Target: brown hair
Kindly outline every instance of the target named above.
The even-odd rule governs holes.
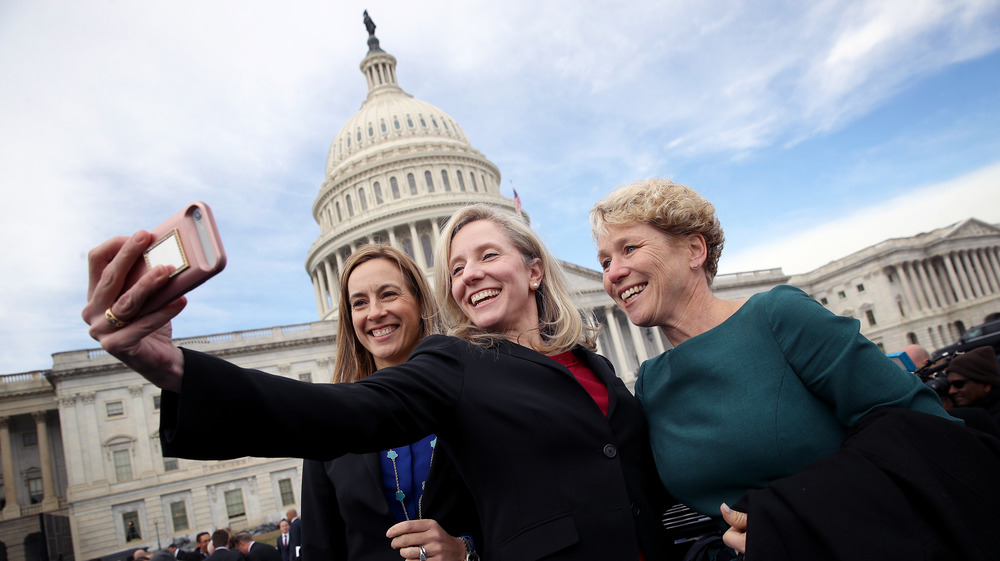
[[[384,244],[364,244],[351,254],[344,263],[339,285],[340,299],[338,314],[338,326],[337,347],[333,379],[334,383],[359,381],[376,371],[374,357],[359,341],[354,331],[347,285],[351,274],[360,264],[377,259],[384,259],[398,266],[406,283],[406,287],[414,296],[418,302],[421,321],[420,337],[442,332],[437,306],[426,279],[415,262],[404,253],[394,247]]]

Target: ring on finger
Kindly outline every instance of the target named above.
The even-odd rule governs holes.
[[[110,324],[117,328],[121,328],[128,324],[126,321],[121,320],[114,315],[110,307],[105,311],[105,317]]]
[[[420,561],[427,561],[427,557],[426,552],[424,546],[417,546],[419,547],[420,555],[419,557]]]

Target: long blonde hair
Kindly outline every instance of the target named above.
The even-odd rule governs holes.
[[[453,238],[461,228],[473,222],[487,220],[497,225],[506,237],[521,253],[527,266],[537,259],[541,260],[543,276],[535,295],[542,344],[535,350],[545,354],[555,354],[569,349],[576,345],[581,345],[592,350],[596,348],[596,341],[599,330],[593,318],[577,309],[570,296],[567,278],[562,268],[533,231],[520,219],[500,208],[484,204],[473,204],[455,213],[444,227],[435,251],[435,289],[449,334],[483,346],[491,346],[504,335],[479,328],[464,314],[451,294],[452,280],[449,270],[449,263]]]
[[[340,300],[338,314],[338,330],[336,358],[334,368],[333,383],[359,381],[376,371],[374,356],[360,343],[354,330],[348,291],[348,282],[352,273],[359,265],[372,260],[383,259],[396,264],[399,268],[406,283],[406,288],[412,292],[419,306],[421,325],[419,333],[421,339],[431,334],[442,333],[442,328],[437,306],[426,279],[415,262],[404,253],[393,247],[385,244],[363,244],[345,260],[340,278]]]

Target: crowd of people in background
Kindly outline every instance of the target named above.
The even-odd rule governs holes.
[[[192,548],[186,548],[178,542],[172,542],[164,549],[151,553],[145,548],[134,549],[126,561],[296,561],[300,559],[301,537],[301,522],[295,508],[286,510],[285,517],[278,524],[279,533],[273,537],[274,545],[270,544],[272,537],[267,538],[267,542],[258,542],[253,534],[247,531],[234,532],[231,528],[218,528],[214,532],[202,531],[197,534]],[[101,561],[94,559],[90,561]]]

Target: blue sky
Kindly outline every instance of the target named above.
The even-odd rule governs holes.
[[[361,105],[367,90],[358,66],[367,49],[361,10],[371,12],[383,48],[397,57],[399,84],[409,93],[441,108],[461,124],[474,146],[500,167],[505,194],[516,187],[536,229],[561,259],[593,268],[596,263],[585,216],[592,203],[618,185],[657,175],[691,185],[715,203],[727,234],[721,273],[780,267],[788,273],[804,272],[890,237],[913,235],[971,217],[1000,224],[1000,1],[907,0],[786,2],[705,0],[614,3],[590,1],[295,2],[81,1],[14,0],[0,4],[0,175],[4,204],[0,210],[4,265],[0,270],[1,374],[50,368],[52,353],[94,347],[79,316],[85,298],[87,250],[109,237],[153,226],[191,200],[206,200],[214,208],[230,258],[226,271],[196,291],[174,328],[178,337],[313,321],[317,315],[304,257],[320,231],[311,214],[330,143],[342,125]]]

